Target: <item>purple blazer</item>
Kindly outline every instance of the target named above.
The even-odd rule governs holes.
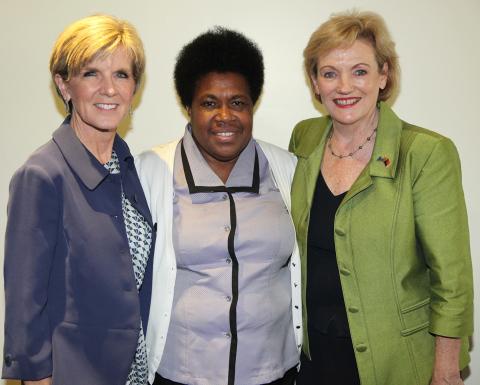
[[[150,303],[153,244],[142,288],[137,292],[122,211],[121,198],[122,189],[132,204],[156,231],[127,144],[117,135],[113,145],[120,162],[121,173],[111,175],[81,143],[74,133],[67,120],[53,134],[53,138],[35,152],[13,176],[10,187],[6,236],[4,270],[6,303],[3,378],[33,380],[53,376],[53,385],[124,385],[135,353],[141,319],[145,331]]]

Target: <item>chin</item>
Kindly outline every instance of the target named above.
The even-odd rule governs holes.
[[[113,122],[99,122],[99,124],[95,126],[99,131],[103,131],[107,132],[116,131],[117,128],[121,121],[117,121]]]

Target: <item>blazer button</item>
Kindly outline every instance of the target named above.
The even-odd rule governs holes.
[[[365,352],[367,350],[367,346],[363,344],[360,344],[356,346],[356,350],[359,352]]]
[[[344,236],[345,235],[345,231],[344,230],[340,228],[336,228],[335,231],[336,234],[340,236]]]
[[[7,367],[10,367],[12,363],[12,359],[11,355],[7,354],[4,358],[4,362]]]

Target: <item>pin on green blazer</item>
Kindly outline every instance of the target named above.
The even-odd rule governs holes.
[[[371,160],[346,195],[337,211],[334,226],[334,236],[337,260],[357,365],[362,385],[427,385],[431,377],[434,357],[434,335],[462,338],[461,369],[469,363],[468,338],[473,332],[473,283],[467,217],[461,180],[460,164],[456,148],[450,140],[438,134],[401,121],[388,106],[382,101],[376,141]],[[329,116],[302,121],[294,128],[289,149],[299,158],[292,188],[292,210],[302,261],[304,325],[304,352],[309,355],[306,297],[307,237],[311,204],[331,121]]]

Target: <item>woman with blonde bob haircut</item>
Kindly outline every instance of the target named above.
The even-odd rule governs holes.
[[[144,339],[151,295],[151,253],[153,249],[153,226],[150,213],[127,145],[116,133],[117,127],[130,110],[133,97],[142,77],[145,64],[142,42],[131,24],[108,15],[95,15],[73,22],[59,37],[51,54],[50,71],[58,92],[66,106],[68,115],[60,128],[53,132],[52,139],[33,153],[16,172],[11,180],[5,247],[5,336],[3,378],[21,379],[27,385],[145,385],[147,381],[146,349]]]
[[[290,150],[299,157],[292,187],[292,211],[301,256],[304,321],[304,340],[301,369],[296,385],[342,384],[393,385],[418,385],[463,384],[459,371],[468,364],[468,338],[473,332],[473,286],[467,217],[461,180],[460,162],[455,146],[448,138],[402,121],[385,102],[397,92],[399,77],[398,56],[383,19],[375,13],[354,11],[334,15],[313,33],[304,51],[305,67],[315,95],[328,112],[328,116],[304,120],[297,124],[291,137]]]
[[[135,29],[129,22],[106,15],[99,14],[84,18],[68,26],[56,41],[50,60],[50,69],[54,82],[56,75],[60,75],[64,81],[70,80],[71,76],[80,72],[83,67],[94,59],[107,57],[119,48],[125,48],[132,62],[132,71],[136,86],[138,87],[142,78],[145,67],[145,56],[142,42]]]

